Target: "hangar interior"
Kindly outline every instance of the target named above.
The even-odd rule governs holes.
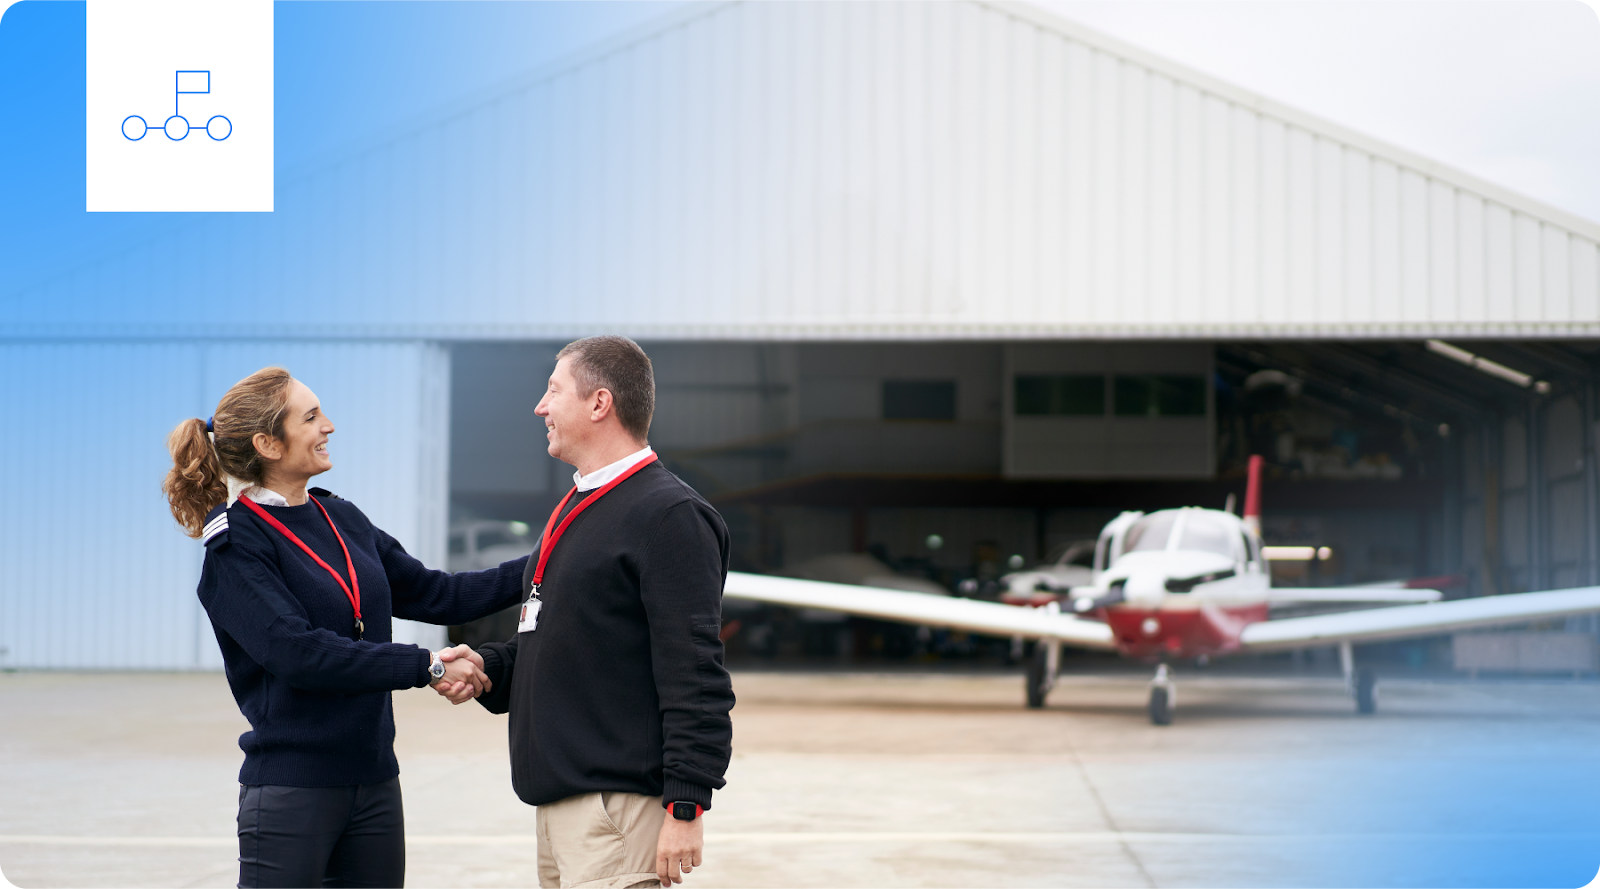
[[[734,570],[802,574],[820,557],[842,553],[868,554],[902,574],[928,578],[958,594],[992,599],[1005,572],[1059,558],[1073,542],[1089,540],[1118,512],[1195,505],[1219,508],[1242,495],[1248,455],[1265,456],[1263,537],[1268,544],[1315,547],[1319,558],[1272,563],[1276,581],[1294,585],[1342,585],[1426,577],[1450,598],[1596,584],[1595,372],[1600,343],[1395,341],[779,343],[644,342],[655,364],[659,396],[650,440],[669,467],[717,505],[731,527]],[[451,482],[452,518],[522,521],[536,529],[569,484],[570,469],[545,455],[542,421],[532,414],[560,343],[473,343],[453,346]],[[802,626],[758,647],[760,654],[852,659],[930,653],[930,644],[871,642]],[[1415,666],[1448,658],[1448,647],[1411,642],[1392,653]],[[1594,633],[1593,617],[1545,628]],[[736,635],[729,643],[734,658],[756,653]],[[939,643],[938,652],[971,655],[974,646]]]

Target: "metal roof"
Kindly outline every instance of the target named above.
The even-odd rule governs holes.
[[[1600,337],[1600,225],[1215,79],[1024,4],[920,3],[721,3],[690,7],[566,61],[444,109],[284,180],[273,215],[211,216],[22,294],[0,324],[0,339],[350,337],[452,340],[564,339],[604,330],[652,339],[1447,339]]]

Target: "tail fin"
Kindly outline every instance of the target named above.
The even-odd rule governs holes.
[[[1259,538],[1261,529],[1260,520],[1261,511],[1260,496],[1261,472],[1264,460],[1260,455],[1251,455],[1248,462],[1248,480],[1244,508],[1243,521],[1247,528]]]

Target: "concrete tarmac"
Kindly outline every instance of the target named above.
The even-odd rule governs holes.
[[[1379,715],[1358,717],[1337,679],[1181,677],[1176,724],[1158,729],[1145,720],[1143,676],[1066,677],[1043,711],[1024,710],[1020,677],[991,675],[735,672],[735,758],[707,822],[707,859],[686,886],[1107,886],[1433,885],[1449,874],[1379,852],[1430,848],[1447,857],[1469,855],[1509,821],[1559,846],[1597,838],[1540,822],[1542,809],[1514,810],[1531,779],[1501,752],[1535,750],[1556,777],[1586,766],[1571,751],[1600,750],[1600,686],[1593,682],[1385,683]],[[16,886],[232,886],[236,880],[237,734],[246,728],[220,674],[0,673],[0,872]],[[536,884],[533,811],[511,793],[504,718],[418,690],[394,693],[408,829],[408,883],[413,886],[519,886]],[[1459,806],[1447,798],[1461,762],[1470,762],[1475,785]],[[1488,811],[1500,781],[1513,791]]]

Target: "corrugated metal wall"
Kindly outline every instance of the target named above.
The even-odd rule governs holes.
[[[0,347],[0,410],[9,420],[0,442],[0,461],[8,467],[11,507],[0,521],[0,648],[7,667],[164,667],[197,665],[201,659],[194,588],[198,578],[198,545],[178,532],[158,489],[167,464],[164,436],[179,419],[194,415],[204,390],[200,351],[192,346],[76,344]]]
[[[299,176],[284,176],[275,214],[219,216],[68,276],[37,293],[5,326],[14,335],[235,330],[258,295],[341,335],[559,339],[604,328],[647,338],[1007,338],[1600,336],[1600,227],[1028,8],[964,3],[742,3],[689,9],[647,35],[629,40]],[[186,275],[237,282],[240,299],[223,302],[154,274],[174,254],[187,257]]]
[[[1447,569],[1467,571],[1475,594],[1484,594],[1578,587],[1600,582],[1600,548],[1594,497],[1597,430],[1587,406],[1594,393],[1586,388],[1532,406],[1525,414],[1501,417],[1486,427],[1463,436],[1460,446],[1460,566]]]
[[[1541,465],[1548,522],[1546,529],[1546,556],[1548,561],[1540,585],[1551,588],[1570,588],[1589,584],[1592,570],[1588,539],[1593,532],[1588,526],[1585,507],[1584,437],[1579,399],[1568,396],[1554,401],[1544,408]]]
[[[251,343],[222,345],[188,343],[0,345],[0,410],[12,420],[0,442],[0,461],[10,468],[12,508],[0,522],[0,667],[186,669],[220,667],[215,640],[195,596],[202,548],[176,528],[159,489],[170,463],[164,437],[183,418],[208,415],[231,384],[269,363],[286,366],[317,393],[338,428],[329,444],[336,468],[315,481],[358,504],[373,520],[429,565],[443,566],[447,495],[449,361],[441,347],[418,343]],[[402,640],[442,644],[443,631],[411,625],[397,631]]]

